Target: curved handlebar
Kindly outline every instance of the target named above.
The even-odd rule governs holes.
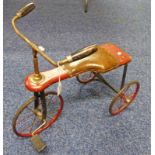
[[[33,3],[29,3],[23,7],[18,11],[17,11],[16,15],[17,13],[17,16],[24,17],[25,16],[35,9],[35,4]]]
[[[22,17],[23,17],[32,11],[35,7],[34,3],[30,3],[26,5],[18,11],[17,12],[15,16],[13,17],[12,22],[12,26],[17,35],[25,41],[33,50],[37,52],[47,61],[51,64],[55,66],[57,66],[57,62],[56,62],[52,59],[46,54],[45,55],[45,51],[43,51],[40,49],[39,48],[35,43],[30,40],[22,33],[20,31],[17,27],[16,25],[16,21],[20,19]]]
[[[37,45],[26,37],[17,27],[16,25],[16,21],[20,19],[20,18],[25,16],[33,10],[35,9],[35,4],[31,2],[20,9],[13,18],[12,20],[12,24],[13,28],[17,35],[25,41],[33,50],[34,51],[38,53],[47,61],[51,64],[55,66],[58,66],[58,63],[49,57],[45,52],[45,51],[39,48],[38,45]],[[92,45],[94,46],[88,47],[86,48],[81,51],[79,51],[75,53],[72,54],[66,58],[60,61],[59,60],[59,65],[63,65],[63,64],[78,60],[83,58],[87,56],[92,54],[92,53],[96,52],[97,48],[96,49],[96,45]]]

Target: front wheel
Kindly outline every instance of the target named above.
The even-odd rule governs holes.
[[[45,92],[45,97],[47,109],[46,116],[46,123],[42,128],[38,128],[43,122],[43,118],[42,120],[43,115],[43,111],[42,102],[40,98],[38,98],[38,104],[36,109],[35,105],[35,101],[36,97],[32,97],[23,104],[16,112],[12,122],[13,131],[17,134],[16,135],[23,137],[30,137],[32,136],[34,131],[37,130],[36,131],[35,134],[39,134],[40,133],[44,130],[51,126],[57,119],[60,115],[62,111],[64,102],[62,96],[57,96],[57,93],[55,92],[47,92],[46,94]]]
[[[140,86],[139,82],[137,81],[133,81],[129,83],[124,86],[113,99],[110,105],[109,110],[110,114],[113,115],[113,116],[118,114],[125,110],[132,102],[136,97],[138,93]]]

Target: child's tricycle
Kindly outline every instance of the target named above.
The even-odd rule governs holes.
[[[116,115],[123,111],[130,105],[137,95],[140,86],[138,81],[133,81],[126,84],[125,85],[125,81],[128,63],[132,60],[131,56],[129,55],[116,45],[112,43],[100,44],[99,45],[95,44],[76,51],[62,60],[56,62],[47,55],[43,47],[38,45],[31,41],[16,27],[16,21],[23,17],[33,10],[35,7],[34,3],[29,3],[18,11],[12,20],[12,24],[13,28],[19,37],[21,37],[32,49],[34,69],[34,72],[28,75],[25,80],[25,86],[29,91],[33,92],[33,96],[24,103],[16,112],[12,122],[13,130],[18,136],[25,137],[30,137],[34,145],[38,151],[44,150],[45,145],[39,137],[38,134],[40,133],[52,125],[57,119],[60,115],[62,111],[64,102],[62,96],[60,95],[61,91],[61,81],[72,77],[76,77],[79,82],[85,84],[95,80],[102,82],[106,85],[117,94],[113,98],[109,108],[110,115]],[[100,73],[105,73],[117,68],[124,65],[124,70],[122,78],[120,89],[116,89],[109,84],[103,77]],[[39,68],[38,57],[38,53],[55,68],[45,71],[40,72]],[[45,93],[45,89],[55,83],[58,83],[58,88],[57,92],[52,91],[46,92]]]

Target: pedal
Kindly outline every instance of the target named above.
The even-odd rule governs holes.
[[[32,143],[35,149],[39,152],[43,151],[46,147],[45,141],[44,143],[43,141],[40,137],[40,136],[36,134],[32,136],[30,140]]]

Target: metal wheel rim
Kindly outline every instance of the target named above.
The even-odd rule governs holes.
[[[83,76],[82,75],[82,74],[77,76],[76,77],[77,81],[81,83],[84,83],[85,84],[90,82],[93,81],[96,76],[93,72],[90,72],[90,76],[88,78],[84,79],[83,79],[79,76]],[[88,71],[87,73],[82,73],[84,74],[83,75],[89,73]]]
[[[109,110],[110,114],[113,115],[113,116],[118,114],[125,110],[133,101],[136,97],[138,93],[140,86],[139,82],[137,81],[133,81],[125,85],[113,99],[110,105]],[[128,100],[124,98],[126,97],[124,97],[126,95],[121,95],[126,93],[122,93],[129,89],[130,86],[134,85],[135,85],[135,90],[132,95],[129,101],[129,98],[127,103],[127,101],[125,100]],[[126,102],[125,104],[117,110],[115,111],[113,111],[113,106],[116,104],[117,100],[121,100],[119,99],[121,97],[121,99],[123,98],[123,102]]]
[[[32,97],[24,103],[17,111],[13,119],[12,124],[13,130],[16,134],[17,135],[23,137],[28,137],[32,136],[32,132],[34,131],[30,131],[29,133],[21,133],[16,129],[17,121],[20,115],[21,115],[25,108],[27,108],[30,104],[34,104],[32,102],[34,101],[35,97]],[[57,110],[56,114],[54,114],[54,116],[41,128],[34,133],[37,134],[41,133],[41,132],[49,127],[57,120],[61,113],[63,108],[63,104],[64,104],[62,96],[58,96],[59,104],[59,108]],[[57,95],[57,93],[55,92],[48,92],[44,94],[47,96],[50,95]]]

